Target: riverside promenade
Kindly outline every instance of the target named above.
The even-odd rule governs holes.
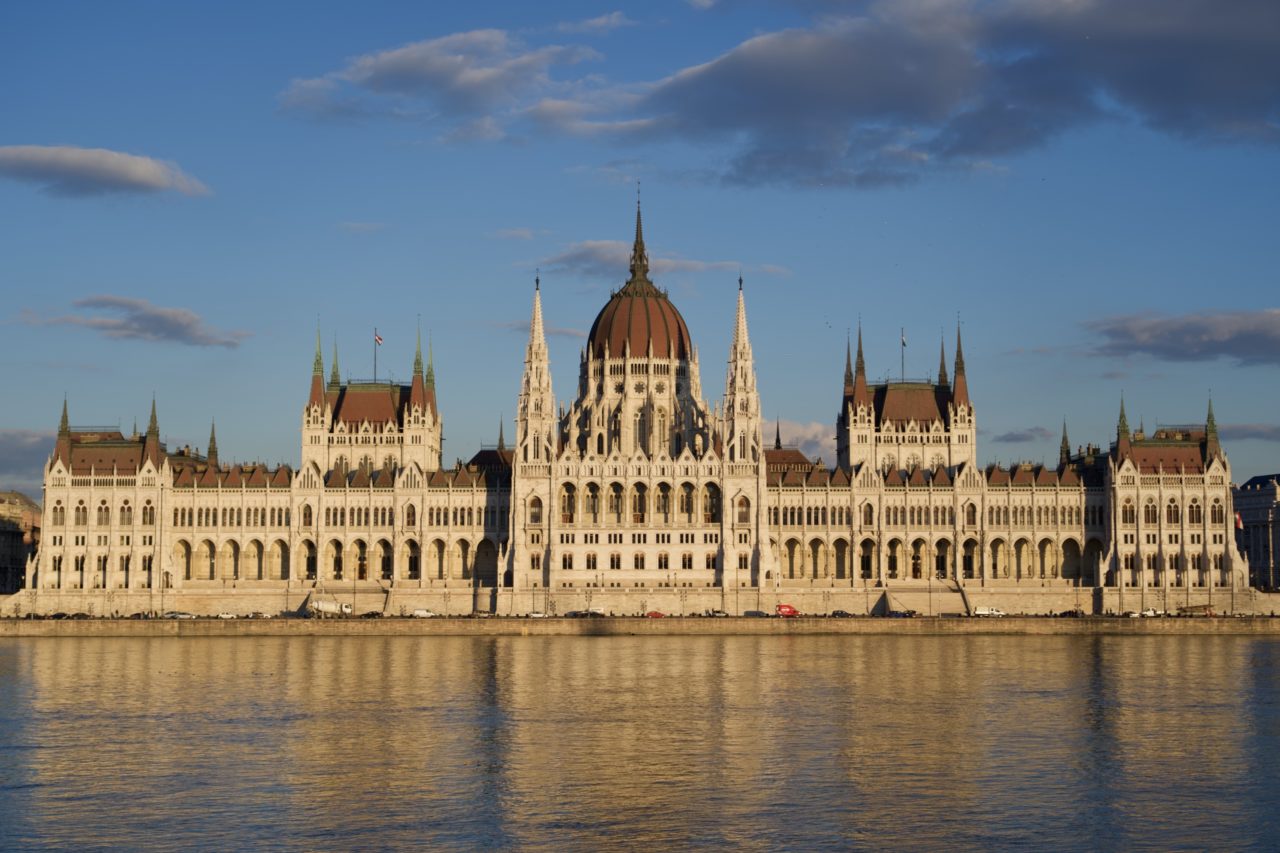
[[[1096,617],[1066,618],[1030,616],[997,618],[949,617],[890,618],[872,617],[839,618],[819,617],[780,618],[722,617],[467,618],[463,617],[361,619],[357,618],[177,619],[0,619],[0,638],[39,637],[106,637],[423,636],[558,636],[903,635],[926,636],[975,635],[1049,636],[1054,635],[1135,636],[1171,635],[1280,636],[1280,617]]]

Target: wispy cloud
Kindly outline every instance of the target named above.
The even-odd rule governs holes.
[[[622,11],[615,11],[592,18],[573,22],[560,23],[556,27],[557,32],[572,34],[603,34],[621,28],[635,26],[637,22],[628,18]]]
[[[524,227],[512,228],[500,229],[494,232],[494,236],[499,239],[510,240],[531,240],[535,234],[532,228]]]
[[[773,447],[772,438],[779,432],[784,446],[797,448],[814,462],[821,458],[828,467],[833,466],[836,460],[836,445],[833,425],[816,422],[805,423],[786,420],[765,425],[766,446]]]
[[[27,325],[69,325],[89,328],[110,339],[184,344],[192,346],[236,348],[251,333],[244,331],[226,331],[209,326],[197,313],[185,308],[158,306],[142,299],[110,295],[97,295],[72,302],[74,308],[85,309],[86,313],[72,313],[43,318],[28,312],[21,317]]]
[[[1004,432],[993,437],[992,441],[1000,443],[1027,443],[1051,439],[1055,436],[1049,429],[1039,426],[1033,426]]]
[[[39,431],[20,429],[0,429],[0,489],[13,489],[25,493],[40,502],[42,485],[43,467],[52,449],[55,436],[54,431]]]
[[[192,196],[209,194],[209,189],[201,182],[183,172],[176,164],[147,157],[103,149],[66,146],[17,145],[0,147],[0,174],[13,179],[38,184],[49,194],[68,197],[89,196],[113,193],[147,193],[173,191]]]
[[[374,233],[387,229],[386,223],[375,222],[346,221],[338,223],[338,228],[348,233],[357,234],[365,234]]]
[[[587,338],[587,332],[576,328],[544,326],[544,331],[546,335],[554,337],[561,337],[577,339],[583,339]],[[527,335],[531,324],[527,321],[516,321],[494,324],[499,328]]]
[[[1220,438],[1228,440],[1254,440],[1270,442],[1280,442],[1280,425],[1270,424],[1230,424],[1219,426],[1219,432]]]
[[[1117,316],[1089,322],[1084,325],[1102,337],[1094,351],[1096,355],[1119,357],[1142,355],[1173,362],[1210,361],[1220,358],[1231,358],[1241,365],[1280,365],[1280,309],[1263,309],[1249,312],[1197,313],[1181,315],[1150,313]]]
[[[631,244],[614,240],[596,240],[574,243],[564,250],[539,262],[540,267],[546,270],[578,276],[613,279],[625,275],[629,267]],[[736,272],[747,268],[738,260],[710,261],[672,257],[650,257],[650,268],[655,275],[674,273],[697,273],[711,271]],[[779,265],[750,265],[752,271],[773,275],[786,275],[790,272]]]
[[[516,108],[553,87],[551,69],[599,58],[599,54],[587,47],[570,45],[527,46],[504,30],[490,29],[458,33],[358,56],[341,68],[319,77],[294,79],[277,100],[282,110],[326,119],[358,119],[379,116],[443,122],[451,129],[440,138],[455,141],[502,138],[503,132],[497,114]]]

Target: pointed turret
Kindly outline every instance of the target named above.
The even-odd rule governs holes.
[[[59,427],[55,447],[55,458],[62,461],[64,465],[70,467],[71,461],[71,434],[69,421],[67,400],[64,398]]]
[[[957,324],[957,338],[952,395],[953,404],[958,407],[962,406],[971,407],[968,393],[960,327]]]
[[[330,393],[335,393],[340,390],[341,381],[336,337],[333,346],[333,359],[327,391]]]
[[[945,349],[945,339],[940,340],[940,361],[938,371],[937,385],[945,387],[949,385],[946,362]]]
[[[207,458],[209,466],[214,468],[218,467],[218,454],[216,436],[216,422],[211,422],[211,429],[207,453]]]
[[[630,277],[627,284],[640,283],[650,283],[649,276],[649,261],[643,238],[641,209],[639,198],[637,200],[635,235],[630,262]]]
[[[1207,459],[1221,456],[1222,452],[1213,407],[1212,398],[1209,398],[1206,422],[1206,447],[1205,454]]]
[[[317,406],[323,408],[325,387],[324,382],[324,369],[322,356],[320,331],[317,327],[315,355],[313,362],[313,371],[308,402],[308,407]]]
[[[523,462],[549,461],[557,442],[555,419],[555,400],[552,388],[548,349],[546,342],[541,302],[540,277],[536,277],[528,341],[517,414],[517,447]]]
[[[855,408],[863,405],[869,409],[873,407],[873,400],[867,382],[862,339],[861,326],[859,322],[858,330],[855,369],[852,397],[851,401]]]
[[[1060,446],[1059,463],[1060,468],[1064,468],[1069,464],[1071,456],[1071,451],[1068,436],[1066,420],[1064,419]]]
[[[505,451],[506,448],[504,434],[504,418],[500,418],[497,448],[499,452]]]
[[[434,365],[433,343],[429,339],[426,370],[424,380],[426,403],[428,410],[434,414],[438,415],[437,403],[436,380]]]
[[[782,450],[782,445],[780,433],[780,418],[776,423],[774,449],[777,450]]]
[[[850,397],[853,392],[854,377],[851,358],[851,341],[847,335],[846,344],[846,361],[844,371],[844,393],[846,397]]]
[[[1116,448],[1118,455],[1122,458],[1129,454],[1131,447],[1131,443],[1130,430],[1127,418],[1124,399],[1122,394],[1120,405],[1120,409],[1117,430],[1117,437]]]
[[[156,405],[153,395],[149,420],[144,442],[144,455],[157,469],[161,466],[162,457]]]
[[[421,350],[420,328],[417,335],[415,354],[411,378],[409,405],[410,410],[417,409],[425,412],[428,408],[426,383]]]

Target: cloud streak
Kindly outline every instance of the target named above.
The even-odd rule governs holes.
[[[1039,426],[1034,426],[1012,430],[995,436],[991,440],[1000,443],[1028,443],[1052,439],[1054,436],[1052,432],[1046,428]]]
[[[1220,438],[1231,441],[1254,440],[1280,443],[1280,425],[1268,424],[1232,424],[1219,426],[1219,432]]]
[[[552,69],[598,58],[599,54],[587,47],[568,45],[527,46],[503,30],[488,29],[458,33],[357,56],[340,69],[319,77],[294,79],[277,99],[283,111],[327,119],[360,119],[381,116],[443,121],[452,128],[446,137],[455,141],[492,140],[504,136],[496,115],[553,88]]]
[[[626,27],[635,26],[637,22],[630,19],[621,11],[614,11],[592,18],[574,22],[566,22],[556,25],[557,32],[571,34],[604,34],[614,30]]]
[[[39,431],[20,429],[0,429],[0,489],[13,489],[24,492],[38,501],[41,497],[43,467],[53,447],[55,435],[52,431]]]
[[[43,319],[28,314],[22,319],[29,325],[67,325],[88,328],[112,340],[137,340],[156,343],[176,343],[190,346],[236,348],[251,333],[244,331],[224,331],[210,326],[195,312],[184,308],[156,306],[146,300],[112,295],[97,295],[74,301],[73,306],[91,313],[72,313]]]
[[[1086,327],[1102,338],[1093,351],[1095,355],[1121,357],[1143,355],[1166,361],[1181,362],[1211,361],[1221,358],[1231,359],[1242,365],[1280,365],[1280,309],[1265,309],[1249,312],[1195,313],[1173,316],[1156,313],[1147,313],[1116,316],[1086,323]]]
[[[80,197],[116,193],[151,193],[172,191],[191,196],[208,195],[210,191],[204,184],[184,172],[175,164],[147,157],[103,149],[66,146],[17,145],[0,147],[0,174],[16,180],[37,184],[48,194],[65,197]]]
[[[539,266],[545,270],[583,277],[612,279],[624,274],[629,265],[631,244],[614,240],[596,240],[575,243],[558,253],[540,261]],[[737,272],[746,268],[740,261],[709,261],[671,257],[651,257],[650,268],[655,275],[716,271]],[[767,264],[749,267],[755,271],[772,275],[787,275],[790,271],[778,265]]]
[[[545,334],[552,337],[561,337],[575,339],[583,339],[587,338],[587,332],[576,328],[544,326]],[[530,324],[527,320],[496,324],[497,328],[504,329],[526,335],[529,333]]]
[[[814,462],[820,459],[829,467],[833,467],[836,459],[836,444],[834,431],[831,425],[817,422],[806,423],[782,420],[773,424],[764,426],[767,447],[772,447],[773,431],[780,426],[780,434],[784,446],[798,449]]]

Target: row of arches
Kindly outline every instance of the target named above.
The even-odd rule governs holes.
[[[560,525],[576,525],[672,523],[695,524],[716,524],[721,522],[722,493],[718,486],[709,482],[700,489],[687,482],[674,486],[663,481],[652,488],[643,483],[635,483],[628,488],[617,482],[606,484],[588,483],[581,488],[570,482],[563,482],[558,491],[558,505]],[[534,496],[529,499],[526,518],[529,526],[538,526],[544,523],[544,509],[541,497]],[[741,524],[750,522],[750,502],[744,496],[737,503]]]
[[[1101,567],[1102,543],[1091,538],[1083,550],[1077,540],[1068,538],[1059,542],[1047,537],[1035,542],[1023,536],[1009,542],[1000,536],[990,540],[985,548],[974,538],[966,538],[957,546],[949,539],[904,538],[894,537],[882,543],[870,537],[854,542],[840,537],[831,542],[815,537],[805,541],[795,538],[784,539],[778,551],[778,561],[783,578],[792,580],[825,578],[887,582],[896,580],[951,579],[999,579],[1015,581],[1065,579],[1088,585],[1095,582]]]
[[[93,514],[95,527],[111,527],[113,511],[107,500],[103,499],[98,504]],[[135,520],[134,507],[129,500],[123,500],[115,513],[118,525],[122,527],[132,527]],[[84,500],[79,500],[72,509],[73,526],[82,527],[88,526],[90,511]],[[67,507],[58,499],[50,509],[50,525],[58,528],[67,524]],[[141,507],[140,521],[143,526],[155,526],[155,508],[148,498]]]
[[[188,581],[236,581],[240,580],[287,581],[295,576],[301,580],[342,582],[441,579],[475,580],[480,586],[496,586],[499,550],[492,540],[485,538],[473,545],[463,538],[450,543],[434,538],[424,550],[415,540],[403,540],[398,548],[382,538],[373,540],[356,539],[346,543],[337,539],[328,540],[319,546],[309,539],[299,543],[296,570],[292,564],[289,544],[278,539],[268,545],[256,539],[242,545],[233,539],[218,546],[206,539],[192,543],[182,539],[175,544],[172,556],[173,570],[178,578]]]

